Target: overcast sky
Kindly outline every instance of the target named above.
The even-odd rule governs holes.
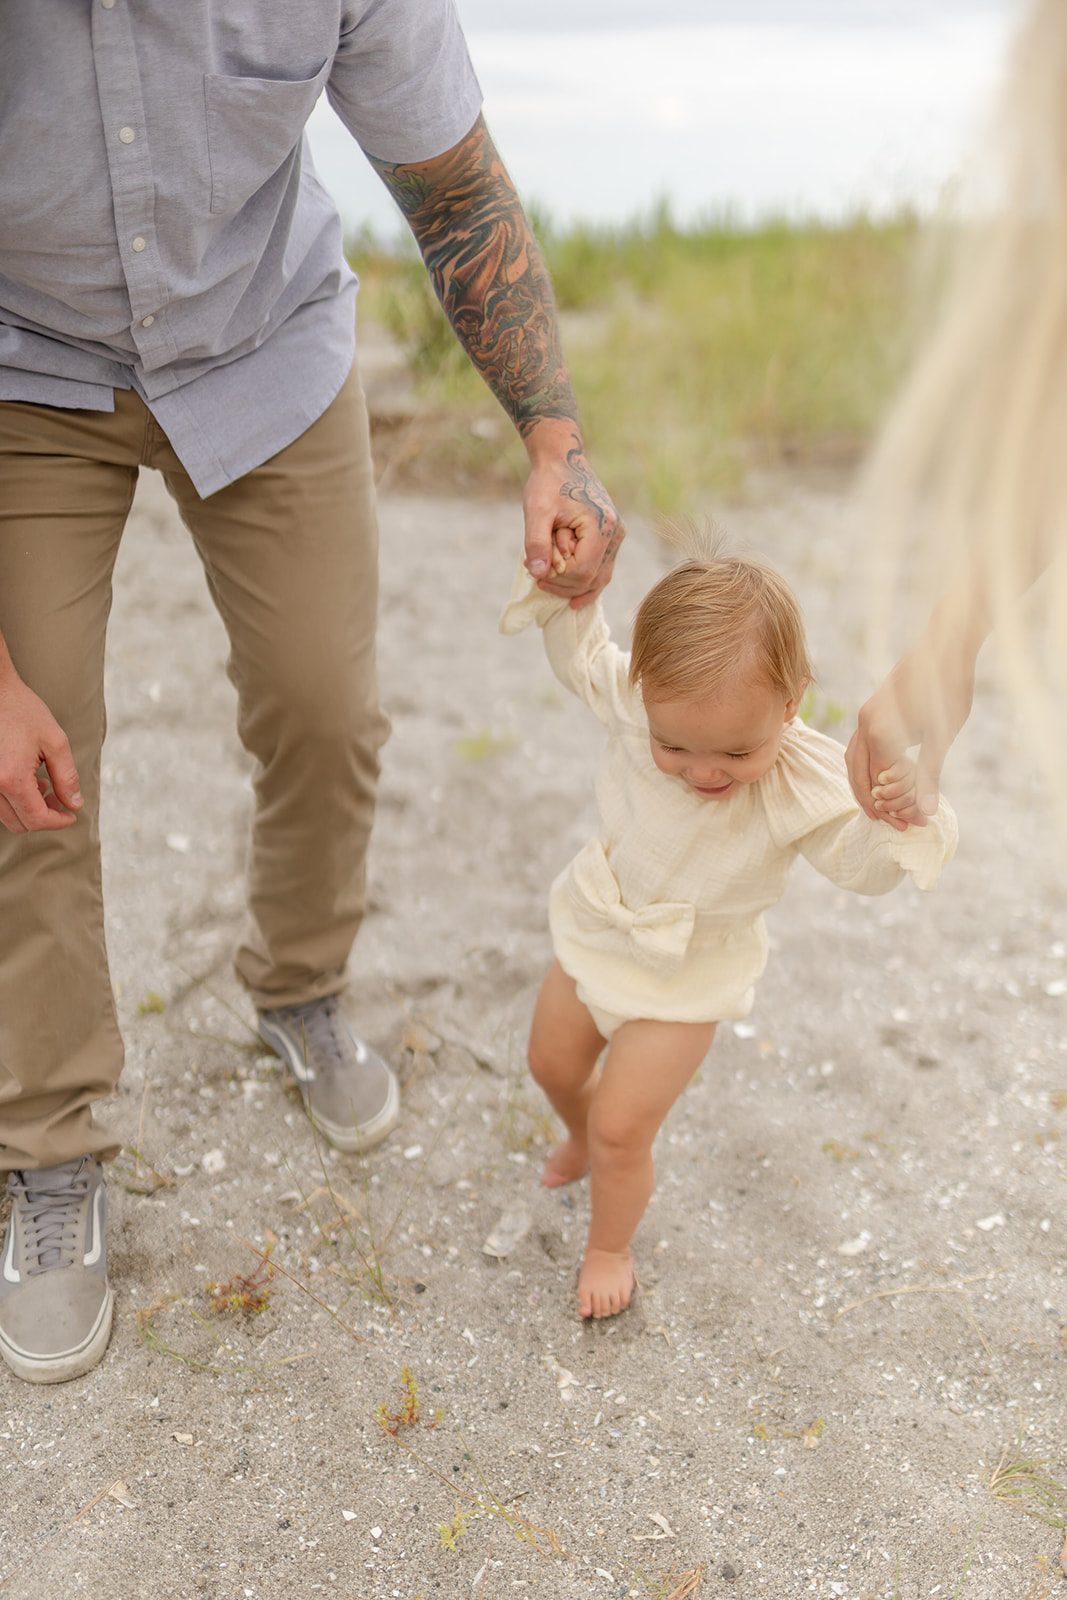
[[[907,203],[929,208],[958,168],[992,100],[1017,7],[1012,0],[657,0],[651,4],[628,0],[456,0],[485,97],[485,116],[522,195],[561,222],[625,223],[667,198],[681,222],[724,212],[748,223],[772,213],[833,218],[861,208],[881,214]],[[352,142],[323,103],[312,118],[311,133],[317,167],[351,228],[365,221],[386,238],[397,232],[397,213]]]
[[[980,14],[1013,12],[1018,0],[658,0],[651,6],[644,0],[537,0],[536,5],[523,0],[457,0],[457,7],[466,29],[491,31],[554,32],[633,29],[693,25],[763,25],[861,27]]]

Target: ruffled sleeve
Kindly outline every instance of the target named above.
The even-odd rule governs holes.
[[[778,845],[796,847],[822,875],[844,889],[863,894],[880,894],[891,890],[907,874],[921,890],[933,890],[945,865],[952,859],[959,838],[955,813],[942,797],[937,812],[924,827],[910,826],[901,833],[886,822],[872,821],[857,805],[848,783],[843,748],[830,738],[795,721],[786,732],[779,761],[760,785],[767,821]]]
[[[537,587],[521,563],[512,586],[512,595],[501,616],[498,629],[506,636],[519,633],[532,624],[541,627],[548,661],[560,682],[584,701],[608,727],[633,724],[635,697],[628,684],[629,656],[612,642],[599,600],[578,609],[572,609],[566,600],[547,595]]]
[[[943,798],[934,817],[923,827],[909,826],[902,832],[894,829],[886,822],[874,822],[858,809],[853,816],[823,825],[800,842],[800,851],[822,875],[841,887],[862,894],[881,894],[893,888],[907,873],[921,890],[933,891],[943,868],[953,858],[958,840],[958,825],[952,809]]]

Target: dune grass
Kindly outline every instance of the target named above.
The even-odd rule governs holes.
[[[909,216],[878,224],[861,217],[841,225],[767,223],[750,231],[720,223],[680,229],[665,210],[624,228],[556,227],[534,220],[556,291],[565,342],[590,449],[620,504],[671,512],[738,483],[751,467],[798,460],[849,459],[864,445],[898,374],[905,352],[915,226]],[[495,406],[462,355],[434,300],[417,257],[383,252],[365,243],[352,252],[364,282],[364,314],[383,321],[403,346],[427,404],[456,413],[455,447],[471,469],[522,476],[523,454],[504,426],[492,428]]]

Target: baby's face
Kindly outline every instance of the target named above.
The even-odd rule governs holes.
[[[697,795],[708,800],[723,800],[739,786],[755,782],[769,771],[778,757],[783,731],[798,709],[796,699],[785,700],[779,690],[764,682],[736,684],[723,694],[708,700],[644,700],[650,731],[651,754],[657,767],[666,774],[682,778]]]

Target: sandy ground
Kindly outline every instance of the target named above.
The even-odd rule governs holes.
[[[354,957],[349,1014],[394,1063],[404,1084],[401,1126],[366,1162],[317,1151],[300,1106],[260,1047],[228,962],[240,921],[250,768],[235,740],[223,634],[160,482],[145,478],[122,552],[111,638],[105,825],[110,944],[129,1061],[113,1111],[128,1148],[111,1173],[114,1339],[98,1370],[64,1387],[28,1388],[0,1369],[0,1587],[13,1597],[369,1597],[637,1596],[1042,1597],[1058,1591],[1059,1531],[991,1493],[990,1474],[1007,1450],[1065,1477],[1064,1252],[1067,952],[1065,877],[1013,719],[987,681],[948,778],[963,828],[959,855],[936,894],[853,900],[800,868],[771,925],[773,955],[748,1024],[727,1028],[658,1140],[658,1191],[635,1240],[641,1290],[627,1315],[592,1327],[577,1318],[573,1287],[589,1211],[587,1186],[550,1194],[537,1181],[552,1128],[523,1071],[525,1031],[549,951],[544,906],[549,879],[588,834],[596,729],[553,683],[535,637],[503,641],[494,629],[521,533],[517,505],[384,497],[381,672],[392,723],[372,865],[372,909]],[[771,486],[723,515],[734,536],[776,559],[800,588],[822,674],[821,713],[860,699],[858,563],[832,488]],[[617,629],[665,560],[648,528],[634,528],[607,605]],[[256,1274],[268,1244],[280,1271],[259,1314],[213,1311],[208,1284]],[[482,1246],[508,1208],[525,1212],[530,1227],[503,1260]]]

